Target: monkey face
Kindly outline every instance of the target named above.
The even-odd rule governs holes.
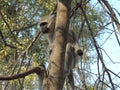
[[[48,23],[46,22],[42,22],[40,23],[41,31],[44,33],[48,33],[49,32],[49,28],[47,28]]]
[[[81,56],[83,55],[83,51],[80,49],[78,49],[77,52],[78,55]]]
[[[49,16],[45,16],[41,18],[40,24],[41,30],[44,34],[47,33],[54,31],[55,25],[55,20],[53,16],[51,15],[47,15]]]

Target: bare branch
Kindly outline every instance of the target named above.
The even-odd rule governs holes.
[[[111,78],[111,76],[109,72],[107,71],[105,72],[109,75],[108,76],[109,79],[113,90],[115,90],[114,84]]]
[[[100,2],[100,4],[102,4],[101,1],[102,1],[109,11],[109,12],[107,12],[115,23],[120,33],[120,23],[119,23],[119,20],[117,19],[115,12],[113,10],[111,6],[107,0],[98,0]],[[103,6],[103,5],[102,6]],[[109,13],[110,12],[110,13]]]
[[[89,31],[92,38],[94,46],[98,55],[98,69],[99,69],[99,59],[101,63],[104,70],[105,70],[106,73],[107,73],[109,79],[113,90],[115,90],[114,84],[111,78],[111,76],[107,69],[105,64],[103,60],[103,56],[102,56],[102,53],[98,44],[97,44],[96,39],[94,38],[94,35],[93,35],[92,28],[91,27],[85,12],[83,8],[81,5],[79,5],[83,14],[86,22],[88,26]],[[101,81],[101,78],[99,77],[99,82]],[[101,73],[98,71],[99,74]],[[100,76],[100,75],[99,75]]]
[[[12,80],[22,78],[24,78],[29,75],[33,73],[39,74],[40,76],[40,74],[45,72],[45,67],[42,65],[35,67],[27,71],[20,74],[9,76],[0,76],[0,80]]]
[[[3,41],[3,42],[5,45],[6,46],[16,49],[17,47],[9,44],[6,42],[5,37],[4,37],[2,32],[0,28],[0,35]]]
[[[38,36],[39,38],[42,34],[40,30],[37,35],[34,37],[32,41],[29,45],[18,57],[13,70],[14,72],[14,68],[15,69],[20,58],[26,54],[26,53],[33,45],[38,38]]]
[[[16,38],[13,32],[12,32],[11,28],[8,23],[5,19],[4,16],[0,10],[0,14],[7,27],[9,31],[12,36],[13,40],[17,43],[20,44],[16,39]],[[9,46],[11,45],[6,45]]]
[[[58,13],[57,12],[57,4],[56,4],[53,10],[50,14],[50,15]]]
[[[17,32],[24,31],[27,29],[37,25],[39,23],[35,23],[28,25],[24,27],[16,29],[17,30],[13,30],[13,32]]]
[[[117,32],[113,23],[112,24],[115,34],[116,39],[120,47],[120,41],[118,37]]]

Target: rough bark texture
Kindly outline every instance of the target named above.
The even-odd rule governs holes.
[[[43,88],[44,86],[43,90],[62,90],[65,78],[64,73],[64,61],[65,51],[67,38],[68,26],[69,22],[69,18],[70,6],[71,0],[59,0],[58,2],[57,11],[56,24],[55,31],[56,29],[55,34],[55,39],[53,43],[52,53],[51,54],[50,59],[50,63],[49,74],[47,78],[45,80],[44,78],[43,85],[44,83]]]

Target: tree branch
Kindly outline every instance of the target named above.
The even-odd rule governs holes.
[[[17,47],[9,44],[6,42],[5,37],[4,37],[2,32],[0,28],[0,35],[3,41],[3,42],[5,45],[6,46],[16,49]]]
[[[100,2],[100,4],[102,4],[101,1],[102,1],[109,11],[109,12],[107,12],[115,23],[117,27],[119,32],[120,32],[120,24],[115,14],[115,13],[107,0],[98,0]],[[102,6],[103,6],[103,5]],[[110,13],[109,13],[110,12]]]
[[[4,16],[0,10],[0,14],[7,27],[9,31],[12,36],[13,40],[17,43],[20,44],[16,39],[16,38],[13,32],[12,31],[10,26],[6,20],[5,20]],[[9,46],[11,45],[6,45]]]
[[[39,23],[35,23],[31,24],[27,26],[13,30],[13,32],[18,32],[23,31],[27,29],[37,25]]]
[[[2,18],[9,30],[11,34],[12,35],[13,35],[14,40],[15,38],[14,34],[13,34],[11,29],[8,23],[5,19],[3,14],[2,13],[1,11],[0,14]]]
[[[0,80],[14,80],[15,79],[24,78],[29,75],[33,73],[35,73],[40,75],[45,72],[45,66],[44,65],[40,65],[38,66],[33,68],[27,71],[20,74],[13,75],[11,76],[0,76]]]

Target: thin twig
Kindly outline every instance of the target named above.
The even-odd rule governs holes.
[[[3,42],[5,45],[6,46],[11,47],[9,48],[17,49],[17,47],[9,44],[7,43],[5,37],[4,37],[2,32],[0,28],[0,37],[2,38]]]

